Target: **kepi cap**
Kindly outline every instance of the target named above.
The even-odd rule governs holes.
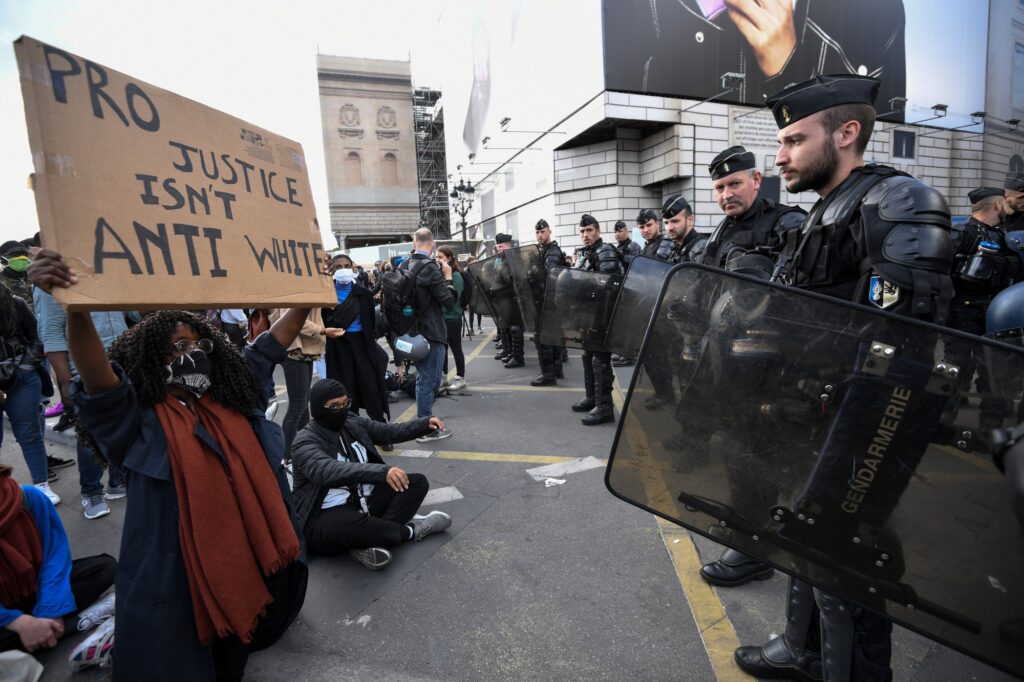
[[[686,199],[680,194],[675,194],[668,197],[665,201],[662,207],[662,218],[667,220],[671,218],[690,207]]]
[[[592,215],[588,214],[583,214],[580,223],[580,227],[593,226],[599,226],[599,222]]]
[[[495,244],[506,243],[512,243],[513,239],[512,235],[504,233],[499,233],[495,235]]]
[[[549,228],[550,227],[548,223],[545,219],[541,218],[542,219],[538,220],[535,226],[535,230],[538,231]]]
[[[771,109],[777,125],[780,129],[823,110],[845,104],[864,104],[873,105],[881,84],[878,79],[865,76],[845,74],[841,75],[822,75],[806,81],[792,85],[766,99],[766,105]]]
[[[1024,192],[1024,174],[1008,174],[1005,179],[1004,184],[1004,189],[1020,192]]]
[[[991,187],[983,187],[971,191],[968,193],[968,197],[971,204],[976,204],[985,199],[995,196],[1005,196],[1005,190],[1001,188]]]
[[[713,181],[742,170],[756,169],[756,159],[754,154],[748,151],[742,146],[732,146],[717,154],[708,166],[709,172]]]

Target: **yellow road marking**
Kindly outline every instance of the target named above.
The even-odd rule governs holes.
[[[582,392],[586,389],[582,387],[540,387],[517,385],[470,385],[469,391],[496,392]]]
[[[940,449],[958,459],[990,473],[999,474],[998,470],[992,462],[985,458],[969,452],[964,452],[954,447],[942,445]]]
[[[443,450],[436,453],[434,457],[445,459],[451,459],[477,461],[509,462],[545,464],[561,463],[575,460],[580,458],[559,456],[515,454],[468,452]]]

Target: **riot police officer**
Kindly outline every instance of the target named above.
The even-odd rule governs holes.
[[[730,260],[752,252],[771,253],[777,251],[781,243],[783,232],[800,227],[806,215],[803,209],[782,204],[758,196],[763,174],[756,168],[756,156],[741,146],[732,146],[717,154],[708,167],[713,183],[714,196],[725,216],[708,240],[700,262],[725,269]]]
[[[624,269],[628,269],[629,265],[635,257],[641,254],[641,247],[631,240],[627,224],[621,220],[615,223],[614,234],[617,243],[615,248],[618,253]]]
[[[584,351],[582,357],[586,395],[585,399],[572,405],[572,411],[589,413],[581,419],[584,425],[595,425],[614,421],[612,398],[613,373],[610,354],[605,352]],[[622,274],[622,269],[618,254],[612,246],[603,242],[601,238],[599,222],[591,215],[585,214],[581,217],[580,234],[584,245],[576,264],[577,269],[608,274]]]
[[[642,209],[639,213],[637,219],[637,223],[645,243],[641,251],[641,255],[654,258],[664,238],[664,235],[661,229],[661,223],[655,211],[651,209]]]
[[[552,386],[557,384],[557,379],[562,377],[562,361],[564,348],[539,343],[539,333],[533,337],[542,374],[531,382],[531,386]],[[565,256],[558,244],[552,237],[551,229],[546,220],[542,218],[536,224],[535,228],[537,244],[540,248],[541,259],[544,264],[545,270],[565,265]]]
[[[687,200],[680,194],[673,194],[666,199],[662,208],[662,218],[665,222],[668,239],[661,241],[654,257],[673,263],[689,262],[696,260],[698,255],[702,253],[706,240],[694,228],[695,216]]]
[[[820,196],[800,230],[787,231],[773,277],[779,281],[834,297],[867,304],[921,319],[944,322],[952,292],[952,252],[948,207],[942,195],[925,184],[893,168],[864,163],[863,155],[875,123],[874,103],[880,82],[867,76],[822,76],[788,87],[767,100],[780,130],[776,161],[789,192],[814,191]],[[762,646],[738,647],[734,656],[743,670],[760,678],[890,680],[891,622],[884,616],[838,598],[795,577],[790,582],[785,633]]]
[[[524,355],[524,348],[525,342],[523,326],[515,325],[509,328],[496,330],[501,344],[501,349],[495,358],[502,362],[505,368],[516,368],[525,366]],[[495,251],[496,255],[500,254],[513,246],[513,239],[511,235],[499,232],[495,237]]]
[[[784,232],[800,227],[806,215],[802,209],[781,204],[758,196],[762,175],[756,168],[756,157],[742,146],[732,146],[717,154],[708,167],[716,199],[725,216],[705,245],[701,259],[705,264],[728,269],[730,262],[737,265],[739,257],[753,253],[769,254],[778,250]],[[763,562],[732,548],[726,548],[718,560],[704,564],[700,571],[701,577],[711,584],[723,587],[732,587],[771,577],[773,569]],[[750,478],[749,471],[735,471],[734,467],[745,468],[765,462],[736,461],[727,468],[730,485],[737,488],[732,497],[756,498],[761,491],[739,490]],[[771,437],[770,433],[746,434],[752,439]],[[755,443],[751,443],[750,452],[763,451]],[[736,379],[741,382],[743,368],[738,367],[741,376]]]
[[[1010,174],[1005,177],[1004,187],[1007,206],[1007,215],[1002,226],[1004,232],[1024,231],[1024,174]]]

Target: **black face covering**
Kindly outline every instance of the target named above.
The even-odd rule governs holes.
[[[194,350],[189,353],[180,356],[167,365],[167,384],[183,388],[197,397],[201,397],[211,386],[210,376],[212,364],[206,353],[201,350]]]
[[[310,390],[310,412],[314,421],[326,429],[336,432],[341,432],[346,422],[349,409],[339,410],[330,410],[324,406],[327,401],[346,396],[347,391],[342,383],[332,379],[324,379],[313,385]]]

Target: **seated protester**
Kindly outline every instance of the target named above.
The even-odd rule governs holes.
[[[290,508],[291,496],[280,462],[284,459],[282,429],[265,418],[266,401],[260,387],[286,355],[285,351],[301,330],[309,309],[292,309],[242,352],[198,315],[182,311],[162,311],[151,314],[120,337],[106,353],[87,312],[67,312],[69,352],[80,373],[70,389],[81,426],[105,457],[124,470],[128,493],[118,568],[115,634],[119,649],[113,663],[113,679],[158,681],[242,679],[249,652],[270,646],[285,632],[304,602],[307,574],[301,536]],[[57,252],[40,251],[29,276],[43,290],[73,286],[78,278]]]
[[[407,474],[402,469],[386,465],[374,445],[407,441],[444,427],[443,421],[434,416],[403,422],[385,423],[349,414],[351,403],[344,385],[332,379],[325,379],[312,386],[310,397],[312,420],[295,438],[292,453],[296,512],[305,531],[310,553],[331,556],[346,551],[370,570],[382,569],[391,562],[391,553],[386,549],[448,529],[451,517],[439,510],[420,517],[416,513],[430,486],[422,474]]]
[[[29,652],[54,647],[64,634],[76,631],[75,620],[64,619],[96,601],[114,582],[116,559],[104,554],[72,561],[67,535],[57,512],[43,492],[32,486],[18,485],[11,476],[11,467],[0,464],[0,651],[19,649]]]

